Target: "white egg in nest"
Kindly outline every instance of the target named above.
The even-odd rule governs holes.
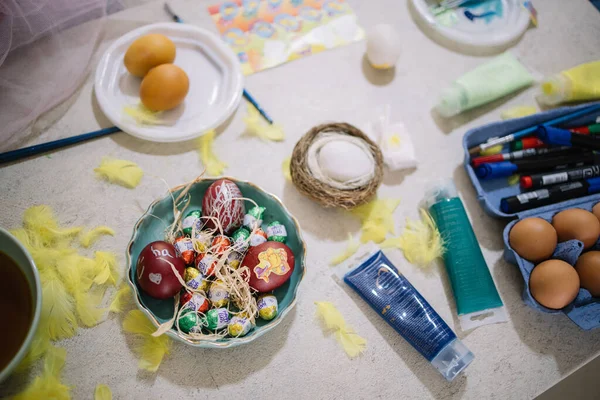
[[[367,59],[372,66],[377,69],[388,69],[394,67],[401,53],[400,36],[394,27],[388,24],[378,24],[369,31],[367,35]]]

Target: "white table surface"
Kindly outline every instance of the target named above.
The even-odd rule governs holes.
[[[226,174],[252,181],[282,198],[301,224],[308,249],[307,273],[300,290],[298,305],[278,328],[247,346],[226,350],[202,350],[176,343],[156,374],[138,371],[132,338],[121,331],[122,316],[113,315],[93,329],[80,329],[78,335],[60,343],[68,352],[63,381],[73,387],[73,398],[90,399],[97,383],[108,383],[117,399],[228,398],[365,398],[510,399],[533,398],[600,352],[600,330],[583,332],[565,316],[545,314],[526,307],[520,298],[524,283],[516,267],[502,260],[502,229],[506,223],[487,216],[478,204],[462,165],[461,136],[470,128],[498,120],[501,111],[515,105],[533,104],[534,88],[456,118],[451,126],[435,122],[430,112],[440,88],[487,59],[454,52],[429,39],[413,20],[405,0],[367,1],[349,0],[365,29],[383,21],[395,25],[402,36],[402,55],[394,74],[377,75],[363,62],[364,42],[328,51],[248,77],[246,87],[286,130],[287,138],[283,143],[264,143],[255,138],[241,137],[244,109],[240,109],[216,141],[216,152],[230,165]],[[328,260],[344,248],[347,231],[358,234],[359,223],[344,212],[324,209],[298,193],[282,176],[280,164],[291,152],[296,141],[312,126],[327,121],[345,121],[362,126],[373,114],[376,105],[391,104],[393,117],[407,124],[421,162],[417,170],[407,173],[386,174],[379,196],[402,198],[394,219],[400,233],[406,217],[418,217],[418,203],[428,182],[439,177],[454,177],[510,318],[508,323],[482,327],[464,335],[459,329],[444,267],[425,273],[405,261],[400,251],[389,251],[389,256],[475,354],[475,360],[457,380],[448,384],[420,355],[363,302],[333,281]],[[151,201],[165,194],[165,182],[172,187],[196,177],[202,169],[193,143],[155,144],[120,134],[0,168],[1,227],[19,227],[24,209],[37,204],[50,204],[63,224],[94,226],[103,223],[116,229],[116,237],[103,238],[97,247],[117,252],[125,269],[125,248],[136,220]],[[600,15],[587,0],[538,0],[540,27],[529,30],[515,47],[525,64],[547,75],[600,57]],[[97,107],[90,79],[62,109],[69,108],[58,121],[28,145],[111,126]],[[359,334],[369,340],[365,354],[350,361],[332,337],[325,337],[314,316],[316,300],[332,300]],[[130,190],[94,179],[93,170],[105,155],[137,162],[146,173],[139,188]],[[110,16],[104,44],[141,24],[168,20],[159,1]],[[187,21],[215,31],[206,9],[209,1],[172,1],[175,10]],[[35,368],[29,376],[15,376],[0,387],[0,396],[15,393],[35,374]]]

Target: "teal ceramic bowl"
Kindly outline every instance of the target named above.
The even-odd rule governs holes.
[[[168,330],[167,335],[177,340],[196,347],[209,348],[226,348],[248,343],[277,326],[295,305],[299,286],[305,274],[305,245],[298,222],[289,212],[283,204],[280,199],[249,182],[241,181],[228,177],[223,177],[236,183],[245,197],[253,200],[258,204],[266,208],[263,220],[267,223],[271,221],[278,220],[286,226],[288,237],[286,244],[290,247],[295,256],[295,267],[290,279],[283,285],[274,291],[279,304],[279,314],[275,319],[268,321],[257,319],[257,326],[244,337],[236,338],[226,338],[215,340],[193,340],[183,337],[174,329]],[[173,201],[184,188],[178,186],[163,198],[152,203],[144,215],[139,219],[134,228],[131,240],[127,248],[128,276],[129,283],[133,289],[136,304],[150,319],[157,327],[173,317],[174,299],[162,300],[154,299],[143,292],[136,282],[136,265],[139,254],[148,243],[165,238],[165,228],[174,222],[173,209]],[[193,184],[189,192],[191,199],[189,209],[200,208],[205,191],[214,181],[220,178],[202,180]]]
[[[28,283],[32,297],[33,317],[26,336],[23,341],[19,349],[5,368],[0,371],[0,382],[7,378],[11,373],[19,364],[26,354],[29,347],[34,337],[39,321],[41,309],[42,292],[40,280],[37,268],[32,258],[29,253],[25,248],[14,236],[4,229],[0,228],[0,251],[10,257],[22,271]],[[7,326],[0,329],[9,329]]]

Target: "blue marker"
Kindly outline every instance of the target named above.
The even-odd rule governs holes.
[[[475,168],[475,173],[480,179],[485,180],[510,176],[517,173],[524,173],[528,174],[544,172],[590,164],[600,163],[600,155],[590,151],[581,150],[581,152],[558,156],[554,155],[546,157],[539,157],[535,159],[528,159],[490,163],[485,163]]]
[[[536,133],[539,138],[547,144],[565,146],[575,146],[592,150],[600,150],[600,139],[596,136],[585,135],[572,132],[569,130],[545,126],[539,126]]]

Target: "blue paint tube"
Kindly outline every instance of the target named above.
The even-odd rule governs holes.
[[[362,258],[362,262],[352,268],[343,275],[343,280],[353,289],[391,326],[435,367],[448,381],[452,380],[472,362],[474,356],[456,336],[452,330],[413,286],[396,268],[380,250],[369,252],[367,256]]]

